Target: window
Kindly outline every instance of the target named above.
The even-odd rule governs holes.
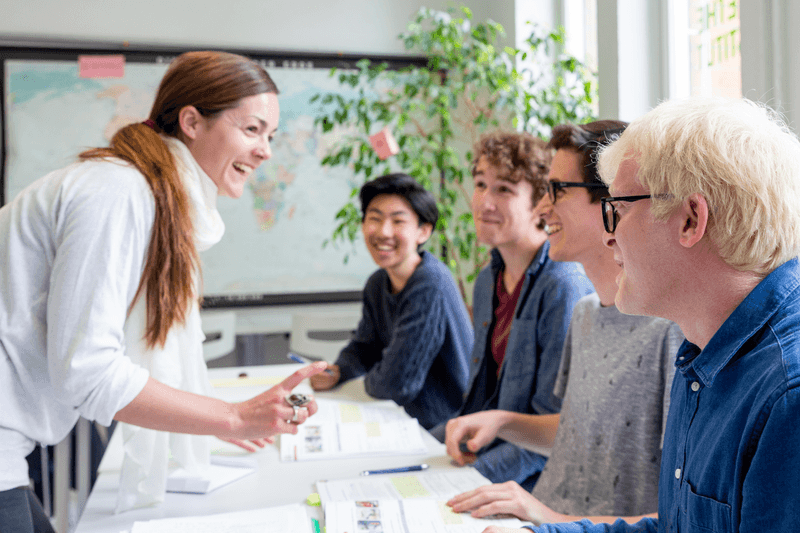
[[[597,0],[566,0],[563,5],[563,24],[566,34],[565,50],[570,54],[579,59],[596,75],[598,67],[597,52]]]
[[[741,56],[740,49],[739,0],[673,0],[673,4],[688,3],[689,77],[689,94],[693,95],[738,97],[742,97]]]

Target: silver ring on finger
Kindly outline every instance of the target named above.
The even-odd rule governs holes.
[[[293,411],[294,413],[291,422],[298,422],[299,420],[299,415],[301,407],[297,406],[298,405],[293,405]]]

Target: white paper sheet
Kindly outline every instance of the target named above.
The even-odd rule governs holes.
[[[510,528],[521,528],[525,523],[515,518],[495,518],[479,519],[471,517],[468,513],[455,513],[441,500],[411,499],[409,500],[367,500],[343,502],[333,502],[327,505],[325,511],[325,525],[327,533],[348,533],[359,532],[382,533],[480,533],[487,527],[493,525]]]
[[[192,473],[180,468],[171,470],[167,478],[166,492],[177,492],[184,493],[205,494],[255,472],[257,464],[253,458],[247,457],[236,457],[216,456],[212,455],[209,467],[200,471]]]
[[[288,462],[360,456],[402,455],[426,453],[427,449],[423,441],[421,428],[416,420],[411,418],[397,407],[374,407],[356,403],[325,400],[318,400],[319,411],[300,426],[296,435],[280,435],[281,461]]]
[[[317,481],[316,486],[323,506],[333,502],[378,499],[408,499],[421,498],[447,501],[454,496],[492,483],[471,466],[454,470],[430,471],[402,474],[381,475],[335,480]]]
[[[162,519],[143,522],[135,522],[130,533],[290,533],[312,533],[311,521],[304,507],[299,504],[290,505],[240,512],[236,512],[204,516]]]
[[[413,420],[403,409],[395,405],[370,405],[365,403],[341,401],[325,399],[316,399],[319,409],[316,414],[309,418],[307,422],[319,423],[357,423],[403,421]]]

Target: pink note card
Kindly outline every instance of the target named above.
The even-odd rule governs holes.
[[[378,155],[380,160],[384,160],[398,153],[399,151],[399,147],[397,142],[387,126],[377,133],[369,137],[371,145]]]
[[[124,55],[119,55],[82,55],[78,57],[79,75],[80,78],[124,78],[125,60]]]

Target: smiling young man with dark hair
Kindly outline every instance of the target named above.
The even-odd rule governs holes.
[[[427,429],[448,419],[460,405],[467,381],[468,359],[472,346],[472,329],[464,303],[447,267],[433,255],[420,249],[430,236],[438,220],[438,210],[434,197],[409,175],[391,174],[366,183],[360,192],[363,217],[362,230],[367,248],[380,269],[369,278],[363,292],[363,315],[353,338],[326,372],[310,382],[315,390],[324,390],[363,374],[366,392],[374,397],[394,400]]]

